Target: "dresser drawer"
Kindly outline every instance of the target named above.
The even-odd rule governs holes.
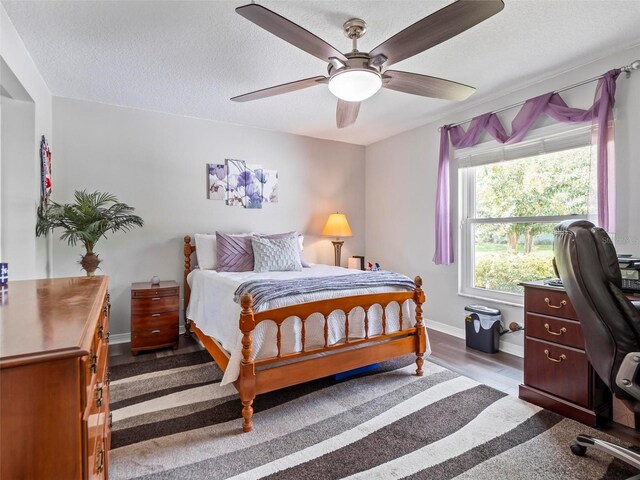
[[[151,348],[158,346],[168,345],[173,343],[177,344],[179,339],[178,332],[178,324],[172,327],[156,328],[149,330],[140,331],[136,332],[132,332],[132,343],[131,345],[132,349]]]
[[[586,354],[582,351],[576,349],[534,339],[527,337],[525,341],[525,356],[527,364],[524,374],[524,380],[525,384],[544,391],[584,407],[590,407],[590,397],[589,366]]]
[[[526,316],[525,330],[528,337],[533,337],[550,342],[568,346],[580,349],[584,349],[584,339],[580,323],[576,321],[562,319],[557,317],[545,316],[529,313]]]
[[[525,300],[525,311],[572,319],[579,320],[578,316],[570,302],[566,293],[562,291],[555,291],[544,289],[527,289]]]
[[[132,315],[131,330],[135,331],[152,330],[160,328],[163,329],[173,327],[179,325],[179,315],[176,310],[171,312],[167,312],[144,315]]]
[[[177,287],[172,288],[150,289],[136,290],[132,290],[132,299],[139,298],[161,297],[168,296],[177,296],[179,293],[179,287],[175,286]]]
[[[179,299],[177,295],[172,296],[162,296],[143,298],[138,298],[131,301],[131,311],[132,315],[143,315],[173,311],[177,311],[179,307]]]

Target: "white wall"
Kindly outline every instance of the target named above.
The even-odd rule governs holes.
[[[96,249],[102,259],[102,272],[111,276],[111,294],[113,311],[111,332],[117,334],[129,332],[130,282],[149,280],[155,273],[164,279],[183,280],[183,235],[198,232],[279,232],[297,230],[306,234],[305,257],[312,262],[333,263],[333,248],[330,240],[318,236],[330,212],[340,211],[346,214],[355,236],[346,239],[342,256],[344,265],[348,256],[363,254],[365,234],[364,147],[190,118],[54,97],[54,132],[56,139],[55,201],[69,202],[75,189],[108,191],[135,208],[145,222],[145,227],[126,233],[118,233],[98,243]],[[266,205],[260,210],[243,209],[207,199],[206,163],[223,162],[225,158],[241,159],[279,170],[280,203]],[[81,247],[72,248],[56,239],[54,243],[54,276],[83,275],[78,263]]]
[[[636,47],[469,109],[435,122],[381,141],[366,147],[366,259],[380,262],[385,268],[423,277],[427,296],[425,317],[451,333],[461,333],[464,323],[463,307],[475,300],[458,295],[458,265],[436,266],[431,261],[435,246],[434,238],[435,198],[438,165],[439,137],[438,126],[457,122],[593,77],[640,58],[640,47]],[[640,72],[636,72],[629,80],[621,75],[617,82],[616,140],[617,162],[617,251],[640,254],[640,221],[638,191],[640,179],[640,138],[638,131],[640,120]],[[561,94],[570,106],[586,108],[592,104],[595,87],[593,83]],[[523,309],[484,301],[480,303],[502,308],[506,324],[512,321],[523,323]],[[520,351],[523,343],[522,332],[504,336],[503,348],[515,352]],[[458,211],[456,165],[452,169],[452,212]],[[503,125],[508,126],[517,109],[503,113]],[[458,230],[453,226],[454,244],[458,242]]]
[[[20,127],[23,134],[28,128],[32,139],[31,154],[27,159],[24,155],[12,155],[17,150],[2,148],[2,183],[13,181],[9,174],[14,167],[13,172],[20,170],[24,175],[21,179],[25,187],[19,202],[10,204],[13,219],[22,219],[18,224],[8,226],[3,218],[0,235],[4,237],[8,227],[31,233],[25,240],[27,245],[22,248],[19,261],[11,259],[9,270],[11,280],[44,277],[48,275],[50,263],[46,238],[33,239],[36,220],[36,209],[40,196],[40,180],[39,147],[41,135],[46,135],[53,152],[53,171],[55,172],[55,152],[52,139],[52,98],[49,90],[2,5],[0,5],[0,56],[31,100],[35,109],[35,119]],[[1,196],[3,204],[7,198],[4,189]],[[0,80],[0,86],[5,79],[6,72]],[[34,163],[25,166],[29,159]],[[4,167],[10,165],[9,170],[5,171]],[[1,133],[5,136],[5,127]]]
[[[38,164],[33,154],[33,133],[35,129],[35,106],[33,102],[15,100],[2,95],[0,99],[1,119],[0,134],[2,138],[0,150],[1,162],[1,215],[0,256],[3,262],[8,262],[11,280],[20,280],[33,277],[38,270],[36,261],[35,208],[38,196],[38,181],[39,175]]]

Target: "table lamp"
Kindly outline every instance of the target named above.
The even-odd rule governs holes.
[[[351,237],[352,233],[349,224],[345,215],[340,213],[335,213],[330,215],[323,229],[322,234],[324,236],[336,237],[336,240],[332,242],[334,246],[335,254],[335,265],[340,267],[341,261],[341,249],[344,242],[340,240],[340,237]]]

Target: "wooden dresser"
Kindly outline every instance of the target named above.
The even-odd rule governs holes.
[[[524,383],[519,389],[520,398],[591,426],[595,426],[611,418],[611,393],[595,372],[587,359],[583,335],[579,319],[564,289],[545,285],[541,282],[522,283],[525,289],[525,338],[524,361]]]
[[[1,444],[0,479],[37,479],[41,478],[94,479],[107,478],[108,455],[111,437],[107,362],[109,326],[108,276],[9,282],[8,302],[0,307],[0,324],[2,329],[0,357],[0,440]]]
[[[138,351],[167,347],[177,348],[179,340],[179,284],[174,281],[164,281],[157,285],[152,285],[146,282],[142,283],[133,283],[131,287],[131,350],[133,355],[137,355]]]

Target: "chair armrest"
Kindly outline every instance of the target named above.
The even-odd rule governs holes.
[[[640,368],[640,352],[630,352],[624,358],[618,370],[616,377],[616,382],[617,386],[626,391],[631,396],[639,400],[640,400],[640,386],[634,380],[638,371]]]

